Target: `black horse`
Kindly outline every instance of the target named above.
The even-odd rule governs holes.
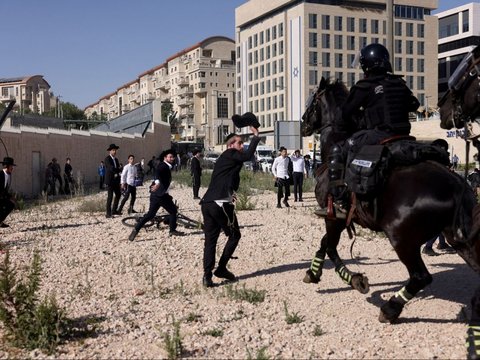
[[[385,233],[401,261],[408,269],[409,279],[403,288],[381,306],[379,320],[383,322],[393,322],[400,316],[405,304],[421,290],[432,282],[432,278],[423,261],[420,252],[421,244],[443,232],[448,242],[457,252],[475,271],[480,272],[480,225],[480,211],[474,212],[477,203],[473,192],[461,177],[449,171],[446,166],[430,161],[426,161],[410,166],[398,166],[391,170],[376,199],[376,206],[370,201],[357,201],[353,214],[352,221],[371,230]],[[308,136],[316,131],[320,131],[322,158],[325,164],[332,143],[338,140],[332,130],[332,125],[341,115],[341,107],[349,92],[344,84],[338,81],[331,83],[323,79],[303,115],[302,136]],[[342,262],[336,250],[342,231],[346,229],[347,220],[326,218],[326,233],[321,240],[321,244],[304,279],[308,283],[319,283],[326,254],[334,262],[337,273],[347,283],[363,293],[368,292],[368,284],[361,274],[351,273]],[[326,206],[327,192],[327,172],[321,169],[317,172],[316,197],[321,207]]]
[[[474,123],[476,118],[480,115],[480,45],[466,55],[449,80],[449,89],[438,103],[440,110],[441,123],[440,126],[445,129],[458,128],[464,128],[466,141],[471,137],[472,144],[480,151],[480,142],[478,137],[473,137],[472,138],[471,128]],[[480,286],[476,291],[472,299],[472,312],[469,326],[467,334],[468,354],[469,358],[480,359],[480,344],[478,344],[480,337]]]

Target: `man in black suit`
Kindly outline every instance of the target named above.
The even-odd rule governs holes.
[[[199,190],[201,182],[202,167],[201,166],[199,158],[200,158],[201,154],[200,150],[196,149],[192,152],[193,156],[191,160],[191,169],[192,183],[194,199],[200,199],[199,196]]]
[[[120,148],[114,144],[110,144],[106,151],[109,151],[109,155],[104,159],[105,167],[105,185],[107,185],[107,189],[106,218],[112,218],[112,215],[121,215],[116,210],[118,206],[121,193],[120,186],[120,179],[121,169],[119,160],[115,157],[117,150]],[[113,199],[113,195],[115,195],[114,201]],[[112,204],[112,199],[113,201],[113,207]]]
[[[155,172],[154,181],[150,187],[150,203],[148,212],[140,220],[132,231],[129,237],[129,241],[133,241],[138,233],[145,223],[154,218],[158,210],[162,207],[169,213],[169,220],[170,236],[181,236],[185,234],[176,230],[177,224],[177,208],[174,203],[172,197],[168,192],[171,182],[171,170],[175,161],[175,155],[174,150],[170,149],[164,151],[159,157],[164,161],[157,165]]]
[[[250,161],[260,140],[258,136],[258,128],[251,126],[250,129],[253,134],[248,150],[244,151],[243,142],[240,136],[233,134],[228,135],[226,143],[227,148],[216,161],[208,189],[201,201],[205,238],[203,264],[204,270],[203,283],[204,287],[213,287],[212,274],[215,264],[215,256],[217,242],[221,229],[228,238],[217,268],[213,274],[217,277],[232,281],[236,280],[235,275],[229,271],[226,267],[236,248],[241,237],[238,221],[234,210],[235,192],[239,189],[240,179],[240,171],[245,161]]]
[[[10,213],[15,207],[15,201],[14,197],[10,194],[11,178],[13,169],[15,165],[14,163],[14,159],[10,157],[5,157],[2,162],[3,169],[0,173],[0,227],[3,228],[10,227],[3,222]]]

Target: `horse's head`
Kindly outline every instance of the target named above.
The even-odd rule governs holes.
[[[302,117],[301,130],[302,136],[309,136],[333,124],[335,117],[341,115],[340,108],[348,95],[348,90],[342,82],[337,81],[331,82],[322,77],[319,85],[314,93],[312,93],[307,102],[306,106],[306,110]]]
[[[460,128],[464,127],[465,121],[471,121],[480,115],[480,46],[478,46],[464,58],[450,78],[449,81],[449,89],[438,103],[440,114],[441,122],[440,126],[445,129],[450,129],[453,127]]]

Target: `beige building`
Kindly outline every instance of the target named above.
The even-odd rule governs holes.
[[[21,113],[24,113],[26,109],[34,113],[42,114],[43,113],[50,110],[51,106],[55,106],[55,97],[51,94],[49,85],[42,75],[36,75],[32,76],[29,76],[13,78],[0,78],[0,101],[6,105],[12,100],[16,100],[15,109]]]
[[[235,95],[235,45],[232,39],[220,36],[215,36],[204,40],[171,56],[164,63],[142,73],[134,80],[120,87],[114,92],[103,97],[97,102],[84,109],[87,116],[106,114],[108,119],[112,119],[155,99],[172,104],[173,112],[180,121],[179,133],[173,135],[175,140],[192,141],[204,143],[205,148],[220,149],[226,133],[233,131],[233,127],[230,119],[235,109],[234,99]]]
[[[381,43],[387,46],[387,20],[385,0],[361,0],[348,2],[343,5],[332,5],[332,1],[320,1],[278,0],[274,1],[250,0],[236,9],[235,20],[236,29],[237,113],[251,111],[258,115],[267,144],[275,146],[273,133],[276,120],[299,121],[305,109],[306,101],[322,77],[342,80],[350,87],[362,77],[361,69],[350,67],[362,47],[370,43]],[[395,73],[402,75],[423,106],[428,106],[428,100],[437,99],[437,66],[428,66],[437,62],[438,19],[430,14],[437,6],[437,0],[396,0],[394,7],[393,36],[391,60]],[[304,139],[303,145],[306,150],[312,143],[312,139]]]

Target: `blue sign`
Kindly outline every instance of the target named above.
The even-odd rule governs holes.
[[[464,138],[465,134],[465,130],[464,129],[460,129],[458,130],[450,130],[446,132],[447,134],[447,138]]]

